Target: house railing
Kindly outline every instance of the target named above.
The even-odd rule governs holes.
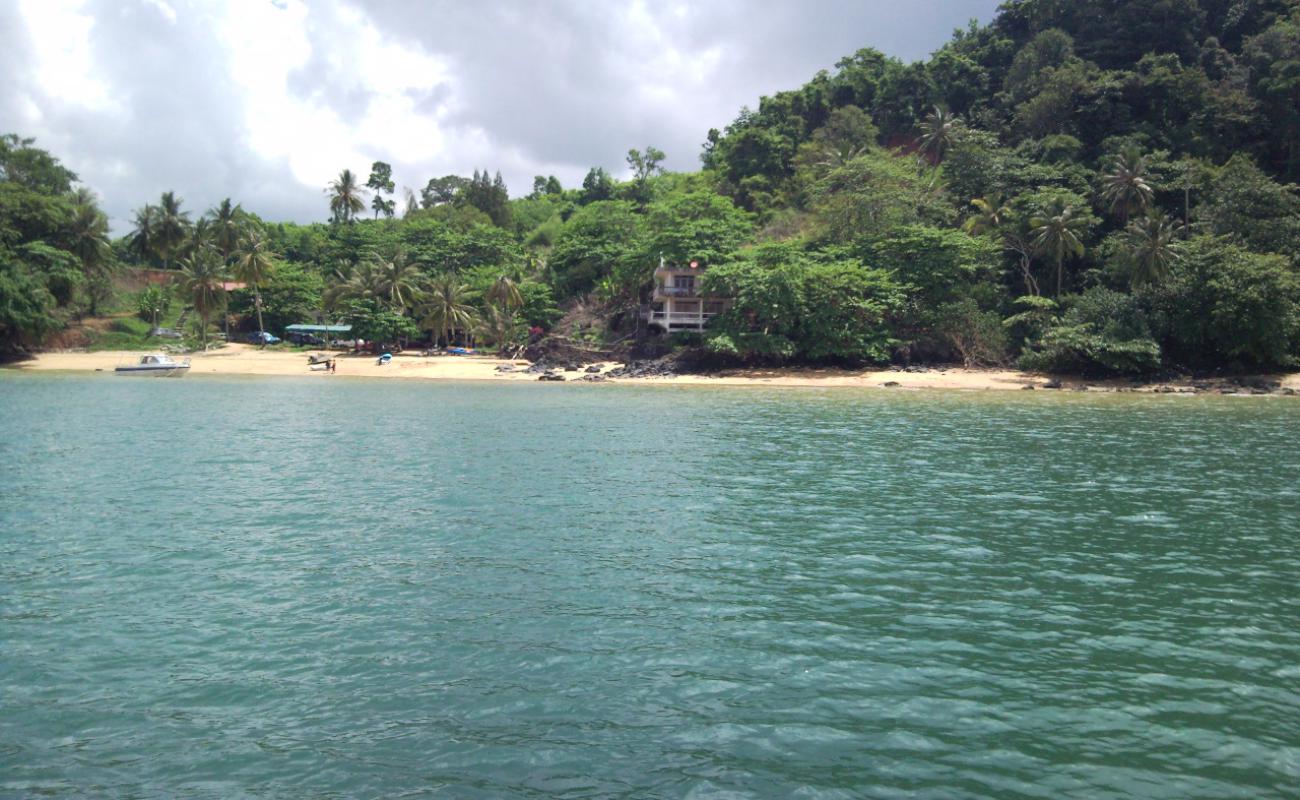
[[[697,291],[695,287],[658,286],[656,290],[658,294],[665,296],[676,297],[693,297],[697,296]]]

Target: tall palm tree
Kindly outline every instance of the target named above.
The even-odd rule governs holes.
[[[223,263],[229,264],[243,237],[246,224],[246,218],[241,205],[232,203],[231,198],[226,198],[218,205],[209,210],[207,216],[211,223],[212,240],[222,257]]]
[[[1178,238],[1183,225],[1154,210],[1146,216],[1130,223],[1126,231],[1129,248],[1128,255],[1132,266],[1131,285],[1133,289],[1154,285],[1168,278],[1172,265],[1182,256],[1183,244]]]
[[[157,208],[151,205],[146,205],[135,211],[134,227],[128,238],[128,246],[132,253],[146,264],[156,255]]]
[[[516,309],[523,305],[523,297],[517,284],[507,275],[501,274],[493,283],[487,291],[486,298],[489,302],[508,310]]]
[[[81,262],[83,273],[87,280],[91,314],[96,315],[99,301],[106,298],[111,289],[109,281],[114,264],[108,234],[108,221],[106,215],[97,207],[93,194],[83,188],[74,197],[74,211],[69,231],[71,249]]]
[[[962,227],[968,234],[976,236],[988,233],[996,233],[1008,219],[1012,212],[1008,206],[1004,205],[1002,195],[995,192],[981,198],[974,198],[970,204],[977,210],[965,222]]]
[[[1107,202],[1109,210],[1120,214],[1121,224],[1127,226],[1131,214],[1135,212],[1144,212],[1152,203],[1154,194],[1149,182],[1149,169],[1145,158],[1136,148],[1130,147],[1124,149],[1112,162],[1108,170],[1102,177],[1102,198]]]
[[[475,315],[473,307],[469,305],[467,299],[468,287],[457,280],[454,276],[444,275],[435,279],[425,294],[421,327],[432,331],[436,339],[440,334],[446,343],[450,344],[454,331],[468,329],[475,323]]]
[[[1032,243],[1038,253],[1052,257],[1056,263],[1056,296],[1061,294],[1063,283],[1063,263],[1066,255],[1082,256],[1085,250],[1078,233],[1088,226],[1085,218],[1076,216],[1074,208],[1058,201],[1041,216],[1036,216],[1030,220]]]
[[[373,264],[379,275],[379,288],[384,300],[400,314],[404,314],[407,307],[411,305],[416,294],[416,282],[419,273],[416,265],[407,261],[406,251],[398,248],[387,257],[380,257]]]
[[[207,335],[212,314],[223,306],[225,298],[224,282],[226,278],[224,268],[216,251],[209,247],[202,247],[195,250],[181,262],[180,286],[199,314],[202,324],[201,339],[204,350],[207,350]]]
[[[253,290],[259,331],[265,331],[260,288],[269,278],[274,266],[267,246],[261,230],[250,226],[239,241],[234,252],[233,273],[236,279],[251,286]],[[265,347],[265,337],[259,336],[259,345]]]
[[[165,269],[170,268],[170,261],[184,246],[188,229],[190,224],[188,212],[181,211],[180,206],[183,201],[175,196],[174,192],[169,191],[162,194],[156,212],[155,247]]]
[[[956,132],[960,124],[960,116],[950,113],[936,105],[920,124],[921,136],[919,140],[921,152],[937,165],[942,162],[953,141]]]
[[[344,169],[336,180],[330,182],[327,190],[330,194],[329,206],[333,222],[351,222],[355,215],[365,210],[365,204],[363,198],[366,190],[359,184],[355,175],[348,169]]]

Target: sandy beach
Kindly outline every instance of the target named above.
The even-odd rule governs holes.
[[[536,381],[539,376],[524,371],[530,363],[483,356],[424,356],[412,354],[396,355],[390,364],[380,365],[374,355],[338,355],[336,374],[308,370],[307,353],[260,349],[252,345],[230,344],[218,350],[191,354],[191,374],[293,376],[330,380],[350,377],[443,380]],[[1052,377],[1009,369],[974,369],[933,367],[917,372],[893,370],[857,370],[793,367],[774,369],[734,369],[706,375],[680,375],[669,377],[611,378],[606,382],[714,386],[794,386],[964,390],[968,391],[1021,390],[1028,385],[1043,387]],[[48,352],[9,364],[7,368],[29,371],[112,371],[116,365],[133,359],[137,352],[102,351],[98,352]],[[1155,391],[1163,387],[1188,388],[1178,382],[1137,386],[1126,380],[1089,381],[1077,378],[1061,378],[1063,388],[1099,391],[1131,390]],[[1300,373],[1271,377],[1287,388],[1300,391]],[[558,373],[567,381],[577,381],[589,374],[582,370]],[[599,365],[601,375],[622,365],[609,361]]]

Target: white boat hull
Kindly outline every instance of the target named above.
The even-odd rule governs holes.
[[[114,371],[118,374],[157,377],[180,377],[186,374],[189,369],[189,364],[182,365],[132,366],[117,367]]]

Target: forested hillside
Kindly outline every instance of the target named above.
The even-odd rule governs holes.
[[[1145,373],[1161,369],[1273,369],[1293,366],[1300,353],[1300,63],[1300,3],[1296,0],[1019,0],[1005,3],[991,25],[964,27],[925,62],[906,64],[868,48],[847,56],[797,89],[775,93],[706,137],[698,173],[665,173],[655,147],[629,151],[625,181],[596,166],[578,188],[540,175],[527,196],[511,199],[499,175],[442,176],[402,198],[387,164],[375,162],[366,183],[347,169],[328,188],[330,223],[305,225],[269,222],[229,201],[203,214],[188,214],[172,192],[139,209],[130,235],[110,244],[90,193],[73,193],[75,177],[32,143],[10,136],[0,150],[0,346],[10,350],[37,346],[62,324],[109,301],[112,271],[137,264],[178,270],[178,301],[195,307],[200,336],[223,313],[268,330],[310,318],[352,322],[366,338],[476,339],[501,346],[521,341],[530,327],[550,330],[577,304],[604,322],[559,332],[606,340],[636,335],[656,264],[696,261],[706,267],[705,288],[734,302],[700,338],[675,341],[745,361],[854,363],[917,359],[1083,372]],[[229,273],[250,286],[226,296],[218,284]]]

